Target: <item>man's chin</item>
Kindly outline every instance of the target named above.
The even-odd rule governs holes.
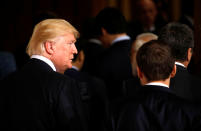
[[[72,64],[67,66],[69,67],[66,69],[71,69],[72,68]]]

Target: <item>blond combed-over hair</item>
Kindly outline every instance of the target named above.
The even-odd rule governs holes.
[[[70,23],[63,19],[47,19],[42,21],[36,25],[33,31],[33,33],[28,44],[26,51],[29,56],[34,55],[41,55],[45,50],[44,46],[44,42],[53,40],[55,38],[59,36],[65,35],[67,33],[73,34],[76,37],[74,38],[78,38],[79,37],[79,33]]]

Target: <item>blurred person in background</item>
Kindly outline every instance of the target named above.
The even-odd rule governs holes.
[[[177,71],[175,77],[171,79],[170,85],[170,89],[172,89],[179,96],[188,100],[196,102],[200,102],[201,100],[201,78],[199,78],[195,76],[190,73],[189,72],[187,68],[191,60],[193,54],[194,44],[194,37],[193,30],[188,26],[184,24],[176,22],[171,22],[163,27],[160,31],[158,39],[165,42],[166,43],[171,47],[173,55],[176,61],[175,63],[177,67]]]
[[[96,75],[105,81],[108,93],[108,96],[110,100],[112,100],[120,98],[123,96],[122,85],[123,87],[123,81],[127,79],[132,77],[132,73],[130,60],[129,55],[131,45],[131,41],[130,37],[126,34],[126,22],[125,18],[121,12],[117,9],[115,8],[107,7],[100,11],[96,17],[96,20],[99,32],[99,37],[102,42],[102,43],[106,50],[105,51],[101,56],[98,61],[97,68],[96,66],[97,73]]]
[[[159,14],[159,12],[156,3],[152,0],[136,0],[135,5],[136,16],[135,20],[131,21],[128,25],[128,35],[131,36],[132,40],[136,40],[135,39],[138,34],[150,32],[156,34],[157,36],[159,29],[163,26],[168,22],[162,18]]]

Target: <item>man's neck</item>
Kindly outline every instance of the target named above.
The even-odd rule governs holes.
[[[156,81],[152,82],[149,82],[144,85],[150,85],[159,86],[163,86],[169,88],[169,84],[165,82],[161,81]]]
[[[156,83],[158,83],[154,85],[163,85],[169,88],[170,78],[169,78],[165,80],[152,81],[148,81],[146,80],[142,81],[141,79],[141,83],[143,86],[148,84],[149,86],[150,82],[153,86],[155,82]]]
[[[56,70],[56,68],[54,64],[49,58],[42,55],[32,55],[31,58],[39,59],[43,61],[49,65],[55,72]]]

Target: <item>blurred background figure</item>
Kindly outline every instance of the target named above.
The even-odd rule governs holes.
[[[170,15],[170,11],[169,2],[171,1],[167,0],[154,0],[156,6],[158,11],[158,17],[157,15],[158,19],[160,19],[166,23],[170,22],[171,18]]]
[[[181,7],[182,12],[181,16],[180,16],[178,21],[181,23],[188,25],[194,32],[194,25],[195,27],[194,22],[195,24],[194,19],[194,10],[195,12],[194,7],[194,2],[196,1],[191,1],[191,2],[189,1],[184,1],[186,0],[182,1],[182,9]]]
[[[5,51],[0,51],[0,80],[2,79],[11,73],[17,70],[16,61],[14,55],[12,53]]]
[[[97,76],[104,80],[106,84],[107,88],[108,94],[109,99],[112,100],[119,98],[123,96],[122,85],[123,85],[123,81],[127,79],[132,77],[131,63],[130,62],[129,55],[131,43],[131,39],[130,38],[126,33],[126,22],[125,18],[121,12],[117,9],[115,8],[107,7],[100,11],[96,17],[96,23],[97,21],[100,36],[100,40],[101,40],[103,45],[106,49],[107,50],[103,53],[98,61],[98,65],[96,69],[98,71]]]
[[[130,59],[132,67],[132,78],[130,78],[126,80],[123,81],[123,90],[124,98],[117,101],[116,102],[112,107],[112,116],[114,120],[117,120],[118,114],[118,112],[122,109],[122,105],[125,101],[123,100],[126,99],[128,97],[133,96],[133,94],[135,94],[140,87],[141,86],[140,81],[140,80],[137,75],[137,66],[136,57],[137,53],[141,46],[152,40],[156,40],[158,37],[158,36],[152,33],[142,33],[137,36],[135,41],[132,43],[130,53]],[[117,123],[113,124],[116,125]]]
[[[188,100],[190,100],[196,102],[201,101],[201,78],[199,78],[195,76],[190,73],[189,72],[187,68],[191,60],[193,54],[194,46],[194,37],[193,30],[188,26],[184,24],[175,22],[171,22],[163,27],[160,31],[158,39],[165,42],[166,43],[171,47],[173,55],[174,56],[176,61],[177,71],[175,77],[171,79],[170,85],[170,89],[172,89],[179,96]]]
[[[132,67],[132,73],[133,77],[130,79],[126,80],[123,86],[123,90],[124,90],[126,96],[128,96],[134,92],[135,92],[136,88],[140,86],[139,77],[138,79],[137,72],[137,68],[136,55],[140,47],[147,42],[151,41],[152,40],[157,40],[158,36],[156,34],[152,33],[142,33],[138,35],[137,34],[136,40],[132,43],[131,48],[130,55],[130,59]]]
[[[78,52],[78,53],[74,58],[72,62],[72,68],[65,71],[65,75],[69,76],[77,81],[81,97],[84,107],[85,114],[87,119],[88,131],[95,131],[93,130],[100,131],[107,131],[111,128],[111,124],[109,120],[109,102],[107,97],[106,86],[103,80],[100,79],[94,76],[93,76],[87,72],[82,70],[85,60],[85,53],[83,49],[82,43],[77,42],[76,45]]]
[[[80,41],[81,44],[85,53],[85,58],[82,69],[81,70],[85,72],[87,72],[92,75],[95,75],[97,71],[95,67],[96,67],[98,63],[98,59],[99,59],[101,55],[104,51],[105,50],[100,39],[99,38],[99,34],[97,25],[95,19],[95,17],[90,17],[85,20],[82,25],[82,29]]]
[[[159,12],[156,3],[152,0],[136,0],[135,4],[136,18],[135,20],[130,22],[128,25],[128,35],[134,40],[137,35],[141,33],[150,32],[157,34],[161,27],[167,23],[165,19],[164,21],[164,18],[160,16],[158,12]]]
[[[133,76],[137,76],[137,69],[136,66],[137,68],[136,57],[137,52],[141,46],[147,42],[151,41],[152,40],[157,40],[158,38],[158,36],[156,34],[152,33],[141,33],[143,34],[139,34],[136,38],[136,40],[132,43],[131,50],[131,58],[132,70]]]

